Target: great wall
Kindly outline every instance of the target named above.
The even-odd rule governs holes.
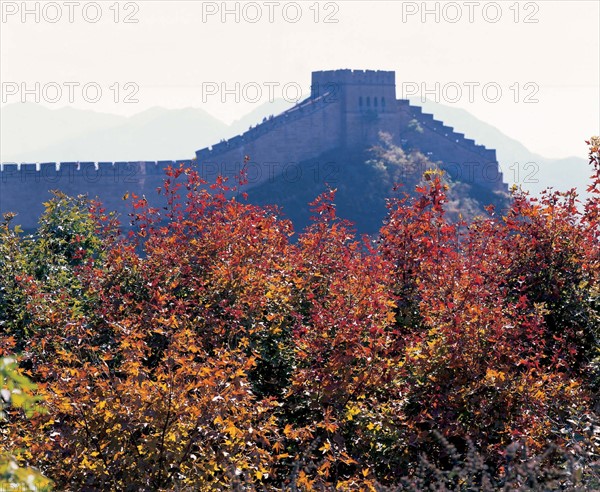
[[[423,113],[421,107],[410,104],[408,100],[396,100],[395,71],[335,70],[312,72],[311,96],[284,112],[267,118],[243,134],[197,151],[195,159],[151,162],[95,162],[27,163],[4,163],[0,172],[0,215],[10,211],[19,214],[14,221],[27,230],[35,227],[45,201],[50,197],[50,190],[57,189],[71,195],[84,194],[101,199],[107,208],[126,215],[128,208],[122,198],[127,191],[146,197],[153,206],[161,203],[155,189],[162,184],[165,168],[180,164],[197,167],[201,175],[210,182],[219,174],[231,177],[241,169],[246,155],[251,158],[247,165],[250,188],[271,179],[286,166],[313,159],[333,149],[362,150],[379,142],[379,132],[388,132],[395,143],[404,147],[418,149],[434,161],[441,161],[443,167],[452,177],[502,194],[508,192],[493,149],[488,149],[435,119],[432,114]],[[343,173],[343,163],[338,163],[338,167]]]

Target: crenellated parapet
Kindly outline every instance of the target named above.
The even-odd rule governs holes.
[[[0,213],[15,211],[20,215],[19,221],[26,228],[33,228],[42,210],[42,203],[50,197],[49,190],[58,189],[71,195],[86,194],[91,197],[98,196],[108,208],[126,215],[127,209],[122,198],[127,192],[156,197],[156,189],[162,185],[167,167],[181,164],[196,165],[202,177],[211,182],[219,175],[232,178],[246,165],[248,187],[257,186],[290,168],[295,173],[299,163],[317,159],[321,156],[360,152],[379,143],[379,132],[388,132],[397,144],[409,149],[418,149],[435,162],[440,162],[452,177],[476,184],[491,191],[506,192],[507,188],[499,168],[495,151],[480,145],[407,100],[395,98],[395,71],[345,69],[313,72],[310,96],[284,112],[267,117],[244,133],[196,151],[196,159],[169,161],[26,163],[5,163],[0,170]],[[331,163],[321,163],[324,167],[320,170],[312,166],[316,176],[326,175]],[[419,123],[419,132],[411,124],[414,119]],[[343,172],[343,161],[334,165]],[[163,198],[154,198],[157,205]]]
[[[299,103],[292,108],[277,115],[272,115],[242,134],[229,139],[225,139],[218,143],[208,147],[201,149],[196,152],[196,157],[199,162],[211,161],[215,158],[227,152],[238,150],[256,141],[267,134],[285,126],[306,118],[325,109],[329,105],[337,101],[330,92],[325,92],[324,94],[316,98],[309,97]]]
[[[164,176],[166,169],[180,164],[191,165],[193,161],[189,159],[172,161],[131,161],[109,162],[77,162],[21,163],[5,162],[0,165],[0,182],[6,183],[18,181],[23,183],[30,182],[54,182],[59,183],[80,181],[93,183],[105,179],[107,183],[121,181],[134,183],[149,176]]]
[[[218,174],[232,178],[246,165],[248,172],[248,187],[255,186],[273,178],[285,168],[311,158],[321,149],[329,149],[339,147],[342,141],[343,132],[340,120],[341,110],[341,102],[334,93],[327,92],[316,98],[309,97],[290,109],[278,115],[265,118],[262,123],[242,134],[196,152],[196,159],[201,176],[211,182]],[[245,164],[246,155],[250,157],[250,162]]]
[[[503,180],[503,175],[499,167],[495,150],[478,144],[472,139],[466,138],[464,133],[456,132],[454,128],[446,125],[441,121],[435,119],[434,115],[424,112],[420,106],[410,104],[408,100],[397,100],[397,106],[399,114],[403,115],[403,122],[416,120],[420,127],[420,131],[403,131],[403,144],[419,149],[427,154],[430,159],[443,162],[449,171],[455,178],[476,183],[490,189],[506,193],[509,188]]]
[[[312,83],[313,87],[331,87],[335,84],[346,85],[357,85],[366,86],[370,85],[395,86],[395,72],[391,71],[373,70],[360,70],[342,69],[340,70],[334,70],[313,72],[312,77]]]
[[[156,189],[162,186],[167,168],[183,164],[189,166],[193,164],[191,159],[173,161],[87,162],[35,163],[3,163],[0,169],[0,215],[10,211],[18,214],[15,221],[28,231],[35,228],[38,219],[43,210],[43,203],[51,198],[51,190],[58,190],[71,195],[86,195],[92,198],[98,197],[102,200],[107,210],[113,210],[126,217],[129,210],[127,202],[122,197],[128,193],[134,193],[139,196],[153,197],[153,201],[158,205],[163,199],[157,196]]]
[[[257,185],[273,176],[273,169],[276,164],[282,169],[288,164],[316,158],[335,149],[360,150],[378,143],[380,130],[390,133],[396,142],[417,148],[434,160],[443,162],[457,179],[467,179],[489,189],[503,192],[507,191],[494,150],[485,148],[423,110],[420,106],[411,105],[409,101],[395,98],[395,72],[368,70],[333,70],[312,72],[312,95],[287,111],[268,118],[243,134],[197,151],[196,156],[200,168],[209,180],[219,174],[232,176],[241,169],[246,156],[251,159],[253,171],[251,185]],[[423,133],[410,132],[411,120],[417,120]],[[461,170],[469,170],[468,178]]]
[[[424,113],[422,107],[410,104],[408,100],[397,100],[399,110],[409,115],[418,122],[421,127],[424,127],[434,132],[443,138],[453,142],[464,148],[468,151],[482,156],[496,162],[496,151],[492,149],[487,149],[485,146],[476,144],[473,139],[466,138],[464,133],[456,132],[452,127],[445,125],[441,120],[436,120],[433,114]]]

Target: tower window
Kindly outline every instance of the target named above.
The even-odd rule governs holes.
[[[367,107],[370,107],[370,98],[371,97],[367,96],[366,101],[367,105],[366,103]]]
[[[359,106],[362,107],[363,103],[363,99],[361,95],[359,98]]]
[[[377,97],[374,97],[374,106],[377,107],[378,105],[378,101]]]

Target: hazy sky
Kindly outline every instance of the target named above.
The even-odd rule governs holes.
[[[396,70],[398,98],[426,89],[430,99],[463,108],[525,144],[530,149],[548,157],[587,156],[583,139],[600,132],[600,3],[596,1],[468,1],[462,2],[380,1],[222,2],[180,1],[23,2],[2,0],[0,79],[2,83],[2,104],[39,99],[40,103],[53,108],[69,106],[128,115],[156,106],[171,108],[200,107],[227,123],[240,117],[271,97],[295,100],[298,90],[309,92],[311,71],[344,68]]]

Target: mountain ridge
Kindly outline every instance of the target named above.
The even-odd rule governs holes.
[[[192,157],[197,149],[239,134],[273,114],[278,114],[293,105],[289,102],[280,99],[262,104],[241,118],[227,125],[200,108],[167,109],[156,106],[127,117],[113,114],[67,107],[52,109],[33,103],[13,103],[0,108],[2,124],[0,139],[2,152],[0,160],[6,162],[114,161],[143,160],[167,160]],[[578,157],[550,158],[531,152],[524,144],[506,135],[499,129],[475,117],[466,110],[416,98],[411,103],[422,107],[424,112],[433,114],[437,118],[485,146],[496,149],[499,163],[509,184],[517,183],[535,195],[548,186],[562,190],[576,187],[584,196],[590,171],[586,160]]]

